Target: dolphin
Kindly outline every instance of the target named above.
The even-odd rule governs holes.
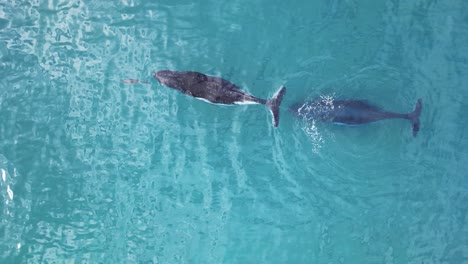
[[[375,122],[382,120],[399,118],[406,119],[411,123],[413,134],[413,136],[416,136],[420,128],[420,122],[419,117],[421,113],[422,105],[422,99],[418,99],[414,111],[410,113],[398,113],[386,111],[370,104],[363,100],[325,100],[307,101],[304,103],[296,103],[290,106],[289,110],[296,116],[311,119],[338,124],[349,125],[358,125]]]
[[[282,86],[271,99],[267,100],[261,99],[251,95],[243,91],[233,83],[218,77],[210,76],[198,72],[190,71],[180,71],[162,70],[153,73],[153,77],[157,79],[161,84],[179,91],[195,98],[215,104],[229,105],[250,104],[262,104],[267,106],[271,112],[273,117],[273,123],[274,127],[277,127],[279,123],[279,108],[286,91],[286,87]]]

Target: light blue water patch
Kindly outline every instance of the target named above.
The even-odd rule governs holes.
[[[0,263],[426,263],[468,263],[468,216],[467,147],[468,53],[468,2],[463,0],[443,1],[343,1],[339,0],[315,1],[185,1],[23,1],[0,1]],[[193,70],[227,79],[258,98],[269,98],[284,84],[288,90],[281,107],[280,127],[273,129],[270,114],[264,106],[215,106],[157,84],[151,73],[162,69]],[[290,105],[332,93],[336,98],[364,99],[385,109],[403,113],[412,111],[417,98],[423,98],[420,133],[414,138],[407,120],[387,120],[359,128],[299,120],[287,110]],[[123,84],[122,79],[148,80],[150,84]]]

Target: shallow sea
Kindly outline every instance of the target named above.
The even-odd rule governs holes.
[[[468,263],[468,54],[468,1],[328,0],[315,1],[207,0],[112,1],[0,0],[0,263],[426,263]],[[202,102],[160,85],[150,74],[161,69],[193,70],[225,78],[260,98],[270,98],[282,84],[288,89],[282,105],[280,127],[273,129],[270,115],[264,106],[218,106]],[[394,112],[411,112],[418,97],[423,99],[420,133],[414,138],[407,120],[388,120],[355,128],[297,119],[288,112],[288,105],[314,98],[362,99]],[[150,84],[123,84],[119,80],[131,78],[149,80]]]

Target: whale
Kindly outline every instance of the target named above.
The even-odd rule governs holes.
[[[267,100],[256,97],[242,90],[234,84],[226,80],[219,77],[211,76],[199,72],[191,71],[160,70],[153,73],[153,77],[158,80],[160,84],[179,91],[190,96],[213,104],[224,105],[260,104],[266,105],[272,114],[273,126],[277,127],[279,123],[280,113],[279,108],[287,89],[283,86],[277,91],[271,99]]]
[[[409,113],[398,113],[384,110],[367,102],[366,100],[325,100],[321,99],[303,102],[300,102],[293,104],[289,107],[289,111],[296,117],[301,117],[307,120],[315,120],[342,125],[348,125],[353,126],[376,122],[388,119],[406,119],[411,123],[413,137],[414,135],[415,137],[420,129],[420,116],[422,108],[422,99],[419,98],[413,111]]]

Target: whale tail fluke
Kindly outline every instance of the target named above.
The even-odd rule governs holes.
[[[275,94],[271,99],[266,102],[267,107],[269,108],[272,114],[273,118],[273,123],[274,127],[277,127],[279,123],[279,107],[282,101],[286,91],[286,89],[283,85]]]
[[[416,136],[420,128],[420,122],[419,118],[421,113],[422,105],[422,98],[418,99],[416,104],[415,109],[412,113],[408,114],[408,120],[410,121],[412,126],[413,136]]]

